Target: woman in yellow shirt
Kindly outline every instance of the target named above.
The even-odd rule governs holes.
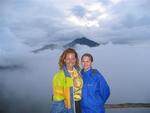
[[[81,113],[80,103],[82,90],[83,82],[82,77],[81,79],[80,73],[79,60],[77,52],[73,49],[71,48],[67,48],[69,49],[64,50],[60,57],[59,62],[59,68],[60,68],[59,72],[56,73],[53,78],[53,102],[51,110],[51,113]]]

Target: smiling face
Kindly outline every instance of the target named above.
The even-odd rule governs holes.
[[[74,66],[76,63],[76,58],[74,53],[67,53],[66,57],[65,57],[64,61],[66,65],[67,69],[72,70]]]
[[[82,67],[86,70],[87,70],[92,66],[92,62],[90,57],[89,56],[85,56],[81,59],[82,65]]]

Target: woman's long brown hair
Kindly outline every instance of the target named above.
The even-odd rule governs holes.
[[[65,64],[64,60],[66,57],[68,53],[74,53],[75,55],[76,60],[75,67],[76,65],[79,69],[80,68],[79,64],[79,60],[77,52],[76,53],[75,49],[71,48],[66,48],[68,49],[64,50],[59,59],[59,69],[62,69],[64,64]]]

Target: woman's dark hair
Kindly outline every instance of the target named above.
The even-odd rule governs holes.
[[[90,58],[91,62],[93,62],[93,57],[90,53],[86,53],[82,55],[81,60],[82,62],[83,58],[84,57],[86,56]]]

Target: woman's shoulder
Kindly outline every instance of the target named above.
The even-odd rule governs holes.
[[[57,77],[63,78],[64,76],[65,78],[64,72],[62,69],[60,70],[54,74],[55,79]]]
[[[92,75],[96,76],[100,74],[100,72],[96,69],[92,69],[91,72]]]
[[[92,69],[92,72],[91,72],[94,77],[95,75],[95,77],[100,79],[104,77],[103,76],[100,72],[100,71],[96,69]]]

